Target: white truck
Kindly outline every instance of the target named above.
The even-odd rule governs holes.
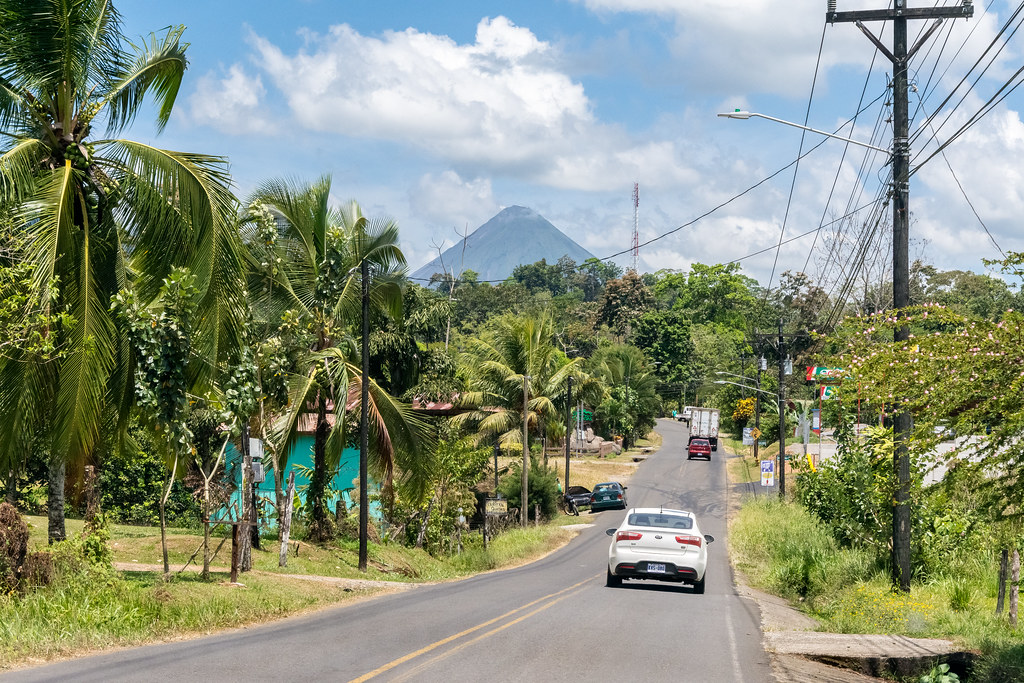
[[[719,409],[699,407],[692,407],[689,421],[690,441],[696,438],[703,438],[708,440],[711,446],[712,451],[717,451],[719,426],[719,417],[720,413]]]

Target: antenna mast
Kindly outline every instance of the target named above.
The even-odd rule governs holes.
[[[632,194],[634,211],[633,224],[632,247],[632,269],[634,273],[637,271],[639,250],[638,219],[639,193],[639,185],[635,181]]]

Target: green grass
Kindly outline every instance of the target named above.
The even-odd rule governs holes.
[[[246,574],[244,589],[223,586],[226,575],[219,576],[217,582],[204,582],[196,575],[182,575],[167,583],[155,573],[131,573],[120,576],[114,572],[93,571],[76,574],[47,589],[30,592],[22,597],[0,596],[0,669],[28,661],[49,660],[119,646],[126,646],[188,634],[202,634],[228,627],[261,622],[314,608],[332,605],[356,595],[333,585]]]
[[[801,608],[819,620],[823,631],[842,633],[880,633],[951,639],[964,649],[982,652],[983,656],[972,681],[992,682],[1024,679],[1024,639],[1020,630],[1010,628],[1005,615],[995,616],[997,566],[994,557],[949,566],[947,575],[925,582],[914,582],[908,595],[893,593],[887,572],[865,551],[839,547],[828,532],[800,506],[773,499],[756,499],[746,503],[730,524],[730,551],[734,564],[753,586],[801,603]]]
[[[254,572],[240,574],[241,588],[227,585],[228,573],[215,571],[210,581],[203,581],[196,572],[175,573],[202,541],[200,533],[175,528],[169,538],[173,577],[165,582],[160,572],[119,572],[109,568],[87,567],[80,554],[81,520],[67,520],[70,541],[55,547],[58,578],[52,586],[18,595],[0,595],[0,668],[192,634],[203,634],[229,627],[257,623],[331,605],[381,589],[345,591],[336,585],[281,576],[290,574],[412,582],[453,580],[476,573],[527,563],[565,544],[575,533],[561,526],[580,519],[561,516],[550,525],[505,531],[484,547],[480,533],[465,534],[463,554],[435,557],[426,552],[392,544],[369,544],[369,564],[367,573],[358,572],[358,541],[342,540],[327,546],[316,546],[300,541],[298,558],[290,553],[287,568],[278,568],[278,542],[264,539],[264,549],[253,551]],[[158,528],[112,525],[110,545],[115,562],[161,564]],[[46,547],[46,518],[30,517],[30,543],[36,551]],[[226,542],[214,566],[225,569],[230,557],[230,542]]]

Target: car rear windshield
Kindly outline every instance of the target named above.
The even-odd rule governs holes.
[[[609,483],[605,484],[599,484],[595,487],[594,491],[607,491],[616,490],[619,488],[617,484]]]
[[[693,445],[700,446],[708,446],[710,445],[708,441],[707,440],[699,439],[695,439],[692,443]]]
[[[632,526],[665,528],[676,529],[691,529],[693,526],[693,519],[687,516],[664,514],[637,513],[629,515],[628,524]]]

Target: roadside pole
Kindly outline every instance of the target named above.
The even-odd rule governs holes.
[[[567,379],[566,410],[565,461],[564,484],[564,492],[568,492],[570,472],[570,452],[572,421],[572,399],[571,395],[572,389],[572,375],[568,375]]]

